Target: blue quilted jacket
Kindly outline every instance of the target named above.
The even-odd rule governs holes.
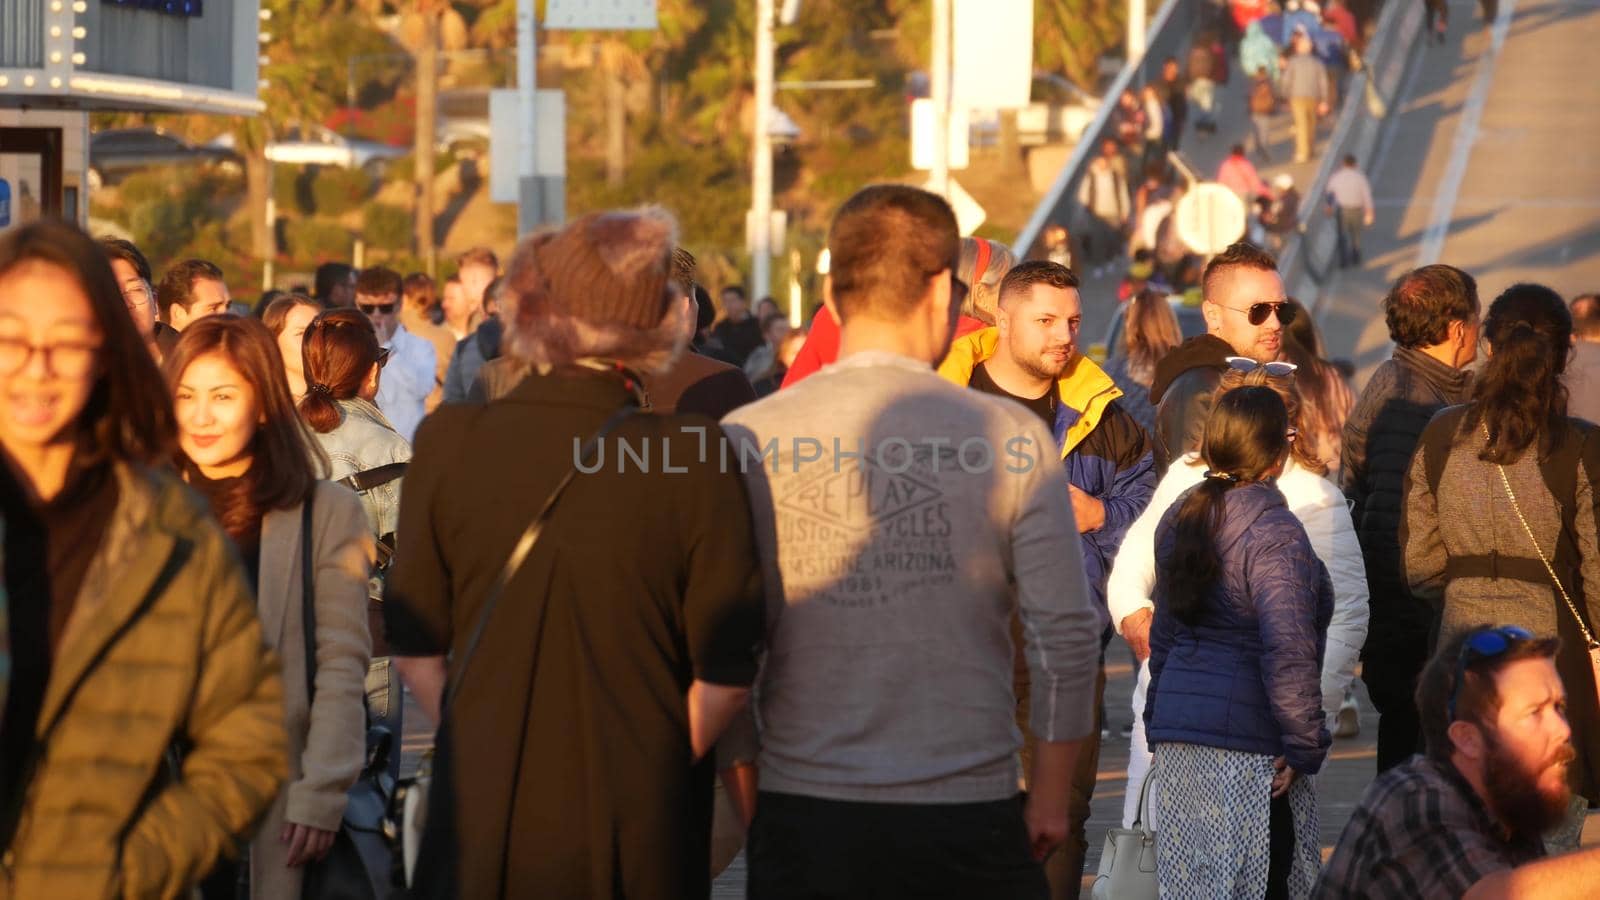
[[[1224,572],[1207,597],[1206,606],[1193,628],[1172,615],[1168,601],[1173,575],[1167,571],[1174,549],[1176,518],[1188,491],[1165,512],[1156,534],[1157,581],[1151,638],[1150,681],[1145,716],[1149,743],[1182,742],[1243,752],[1283,756],[1298,773],[1313,774],[1320,770],[1331,741],[1323,719],[1320,677],[1325,638],[1333,607],[1332,582],[1299,523],[1274,485],[1264,483],[1241,486],[1225,493],[1223,523],[1217,537]]]

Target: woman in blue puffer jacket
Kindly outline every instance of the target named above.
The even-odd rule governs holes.
[[[1273,481],[1283,469],[1294,436],[1283,400],[1269,387],[1245,387],[1220,396],[1205,428],[1202,456],[1208,467],[1204,481],[1184,494],[1164,515],[1156,534],[1157,575],[1146,721],[1162,831],[1157,851],[1158,876],[1163,898],[1245,898],[1307,896],[1314,885],[1320,860],[1315,789],[1308,777],[1319,771],[1331,742],[1322,707],[1320,671],[1334,599],[1328,574]]]

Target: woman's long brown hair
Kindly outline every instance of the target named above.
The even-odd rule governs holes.
[[[163,365],[170,398],[174,395],[184,372],[196,359],[213,353],[224,356],[254,390],[262,420],[250,445],[253,460],[239,490],[222,500],[214,500],[214,511],[226,531],[236,538],[257,528],[261,517],[269,510],[291,508],[304,501],[314,488],[319,468],[327,468],[321,450],[310,437],[295,410],[276,342],[267,327],[256,319],[231,315],[205,317],[187,326]],[[176,457],[179,469],[190,476],[198,470],[180,450]]]
[[[370,320],[357,310],[341,309],[322,313],[307,326],[303,341],[304,369],[307,391],[300,401],[299,412],[311,428],[320,433],[328,433],[338,427],[343,418],[336,401],[355,397],[379,358],[380,345]]]

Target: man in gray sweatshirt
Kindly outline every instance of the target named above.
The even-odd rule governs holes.
[[[1102,614],[1089,598],[1079,542],[1054,440],[1037,416],[1019,404],[952,385],[932,370],[950,346],[963,288],[953,277],[960,250],[956,221],[947,203],[924,190],[890,185],[865,188],[843,205],[830,228],[831,293],[826,301],[841,323],[840,360],[796,386],[734,412],[723,421],[732,458],[744,465],[764,567],[769,611],[766,659],[756,692],[761,790],[748,842],[749,897],[1045,897],[1042,860],[1065,836],[1073,766],[1080,742],[1090,731]],[[1020,793],[1010,618],[1019,611],[1033,687],[1031,729],[1039,740],[1026,803]]]
[[[1288,100],[1292,115],[1295,137],[1295,162],[1309,162],[1314,143],[1318,117],[1330,114],[1333,97],[1332,84],[1325,66],[1314,54],[1312,40],[1303,32],[1297,30],[1292,41],[1292,54],[1283,72],[1281,87],[1282,93]]]

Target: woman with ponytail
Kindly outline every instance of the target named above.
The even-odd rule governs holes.
[[[1325,637],[1334,607],[1333,586],[1305,531],[1274,482],[1287,466],[1296,433],[1282,397],[1270,387],[1246,386],[1219,395],[1206,426],[1202,445],[1203,477],[1164,512],[1155,535],[1156,576],[1145,725],[1154,754],[1152,805],[1161,820],[1156,869],[1163,898],[1308,896],[1316,880],[1320,858],[1315,788],[1308,777],[1320,770],[1331,742],[1322,705],[1321,676]]]
[[[339,309],[320,314],[306,328],[301,347],[306,388],[298,409],[329,461],[328,477],[358,492],[376,548],[377,568],[368,583],[367,615],[374,648],[366,682],[369,710],[375,721],[385,722],[393,735],[401,735],[403,702],[384,635],[382,615],[383,582],[396,544],[402,477],[412,455],[410,444],[398,433],[374,403],[386,357],[369,318],[355,309]],[[390,756],[390,773],[398,776],[399,753]]]
[[[1593,424],[1567,416],[1567,393],[1562,381],[1571,351],[1573,320],[1562,298],[1546,286],[1519,283],[1503,292],[1490,307],[1483,324],[1489,358],[1476,381],[1470,403],[1439,412],[1424,432],[1406,479],[1404,513],[1399,534],[1405,573],[1415,596],[1432,601],[1441,611],[1440,642],[1485,621],[1519,626],[1539,637],[1560,636],[1561,649],[1557,662],[1567,693],[1568,715],[1578,759],[1567,770],[1573,790],[1592,803],[1600,799],[1600,710],[1585,648],[1600,615],[1600,529],[1597,524],[1600,490],[1600,435]],[[1558,845],[1575,846],[1582,815],[1574,813]]]

